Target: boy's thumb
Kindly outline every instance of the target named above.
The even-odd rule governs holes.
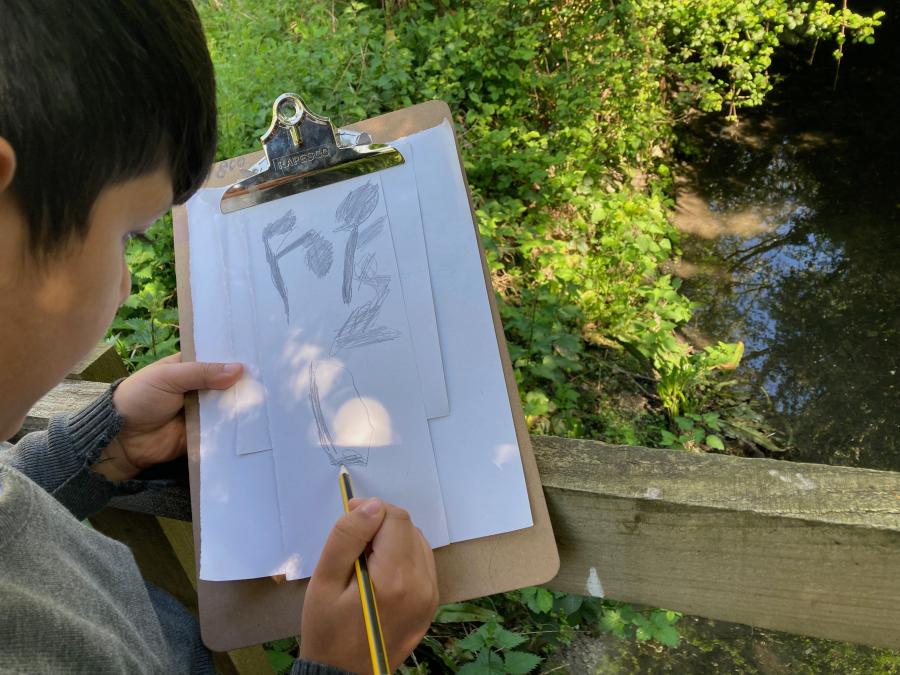
[[[154,364],[152,374],[159,385],[166,389],[179,393],[184,393],[195,390],[218,389],[228,388],[238,380],[243,370],[241,364],[234,363],[176,362]]]
[[[334,525],[324,546],[314,574],[322,581],[344,584],[353,573],[355,560],[363,553],[383,523],[386,513],[385,503],[375,497],[359,503],[352,511],[343,515]]]

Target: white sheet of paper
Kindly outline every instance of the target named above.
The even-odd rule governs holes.
[[[399,276],[379,174],[362,177],[279,200],[233,214],[233,221],[247,232],[257,311],[256,324],[263,378],[270,390],[269,405],[284,547],[294,562],[286,572],[289,579],[310,576],[328,532],[342,510],[336,479],[339,464],[347,464],[361,495],[377,486],[377,495],[408,510],[433,547],[448,543],[446,523]],[[277,259],[287,298],[277,290],[264,242],[271,227],[269,251],[287,250],[299,236],[309,236],[320,248],[297,248]],[[320,277],[312,271],[308,255],[323,257],[330,251],[331,268]],[[365,237],[366,228],[380,222],[385,223],[372,238]],[[292,222],[291,229],[282,235],[286,222]]]
[[[428,421],[439,472],[451,543],[529,527],[533,524],[521,460],[487,294],[476,235],[451,126],[447,122],[407,138],[413,144],[416,181],[419,196],[451,413],[448,417]]]
[[[242,456],[234,452],[237,444],[236,388],[223,392],[215,391],[201,392],[199,397],[201,436],[200,444],[201,560],[202,578],[209,580],[252,578],[280,573],[286,562],[283,552],[279,524],[280,510],[274,485],[275,473],[273,455],[265,452]],[[227,362],[235,360],[234,344],[230,336],[231,315],[223,298],[227,272],[217,216],[219,199],[224,190],[203,190],[188,203],[192,300],[194,323],[194,340],[199,361]]]
[[[429,420],[450,414],[450,409],[435,313],[433,295],[418,194],[415,188],[414,151],[411,142],[403,140],[393,144],[406,159],[405,163],[379,173],[384,190],[402,287],[423,396],[424,407]]]
[[[223,251],[223,263],[229,271],[226,281],[227,295],[223,305],[230,312],[238,311],[245,315],[232,314],[226,327],[232,340],[234,359],[245,366],[244,374],[235,386],[234,398],[237,418],[237,430],[236,453],[243,454],[272,450],[266,396],[266,389],[259,370],[259,356],[254,323],[251,317],[255,316],[251,276],[243,238],[238,236],[219,236]]]

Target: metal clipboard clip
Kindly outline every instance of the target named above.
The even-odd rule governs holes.
[[[373,143],[369,133],[337,129],[329,119],[310,112],[298,95],[284,92],[274,101],[272,121],[268,129],[260,138],[264,148],[267,166],[257,173],[230,186],[221,198],[220,209],[226,214],[379,170],[402,164],[406,161],[398,150],[388,145]]]

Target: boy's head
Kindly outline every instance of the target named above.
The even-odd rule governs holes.
[[[77,3],[60,3],[53,0],[0,0],[0,318],[0,440],[11,433],[31,404],[57,382],[100,339],[131,285],[124,259],[124,244],[130,234],[142,231],[174,203],[183,202],[204,180],[214,156],[216,136],[214,76],[199,20],[190,0],[87,0]]]

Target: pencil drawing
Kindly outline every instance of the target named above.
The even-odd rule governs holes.
[[[364,228],[360,230],[357,246],[357,250],[362,249],[382,232],[387,221],[387,216],[381,216],[372,223]]]
[[[279,260],[293,250],[301,246],[307,249],[305,258],[308,269],[314,273],[318,278],[324,277],[330,269],[333,259],[333,246],[331,242],[323,237],[318,231],[310,229],[298,238],[280,250],[276,255],[276,259]]]
[[[378,275],[377,264],[374,254],[369,254],[361,263],[357,276],[358,283],[371,287],[375,294],[372,299],[353,309],[337,332],[331,348],[331,355],[337,354],[341,350],[362,347],[396,339],[401,334],[397,330],[381,325],[375,325],[384,303],[390,295],[390,275]]]
[[[355,284],[357,293],[356,303],[334,334],[326,360],[311,360],[309,367],[309,399],[320,445],[332,464],[367,465],[373,437],[377,430],[369,409],[359,392],[352,372],[335,359],[343,350],[357,349],[398,339],[401,331],[378,323],[385,302],[390,298],[392,278],[390,274],[380,273],[375,252],[364,252],[388,227],[386,214],[365,225],[379,204],[380,190],[377,183],[370,181],[348,193],[336,208],[334,232],[347,232],[341,286],[342,304],[351,305]],[[287,322],[291,320],[289,295],[280,264],[282,258],[301,247],[306,250],[305,260],[307,269],[321,279],[331,270],[334,256],[334,244],[312,228],[297,236],[295,212],[291,209],[263,228],[262,237],[272,282],[282,301]],[[330,424],[322,397],[341,403],[336,417]],[[373,295],[361,304],[359,295],[366,289]],[[320,372],[327,362],[329,370],[327,376]],[[328,381],[328,389],[320,390],[320,383]]]
[[[378,186],[372,182],[367,183],[351,191],[338,206],[336,213],[337,226],[335,232],[345,231],[349,233],[345,248],[344,270],[343,274],[342,293],[343,302],[348,305],[352,298],[352,289],[353,273],[355,266],[355,256],[358,244],[359,232],[359,227],[371,214],[378,204],[379,198]]]
[[[328,456],[332,465],[367,465],[372,436],[374,429],[369,411],[357,388],[352,372],[339,365],[339,369],[348,375],[354,401],[362,408],[367,428],[367,442],[361,444],[357,447],[349,447],[336,443],[330,429],[320,400],[317,373],[320,364],[314,361],[310,364],[309,375],[310,386],[309,391],[310,401],[317,428],[319,443]]]
[[[266,259],[270,269],[272,281],[282,300],[286,316],[289,322],[289,305],[287,292],[278,262],[277,256],[271,245],[271,240],[280,235],[286,236],[294,227],[296,220],[293,210],[289,210],[282,216],[264,227],[262,237],[265,249]]]
[[[295,229],[296,219],[293,210],[288,210],[284,215],[264,227],[262,237],[273,283],[283,302],[286,320],[290,323],[290,307],[288,294],[279,263],[280,259],[298,247],[306,248],[305,260],[308,269],[319,278],[324,277],[330,269],[333,261],[333,244],[312,228],[288,243],[288,238]],[[272,240],[280,236],[277,246],[273,247]]]

